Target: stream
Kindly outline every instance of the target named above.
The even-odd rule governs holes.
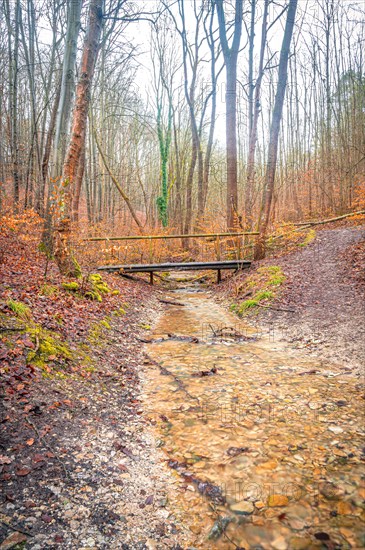
[[[192,287],[166,292],[165,298],[185,305],[167,305],[150,334],[151,342],[145,345],[145,352],[150,360],[145,373],[145,408],[152,423],[156,440],[171,475],[176,477],[176,490],[168,497],[190,533],[186,548],[299,550],[308,548],[361,548],[364,544],[364,508],[365,490],[362,481],[364,455],[363,390],[359,381],[343,367],[328,364],[308,354],[305,349],[293,349],[274,328],[264,331],[239,319],[216,301],[208,291]]]

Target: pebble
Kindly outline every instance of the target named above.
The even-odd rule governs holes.
[[[254,506],[251,502],[247,501],[242,501],[237,503],[230,506],[230,510],[237,514],[248,515],[253,513],[254,511]]]
[[[289,502],[289,500],[287,496],[278,494],[274,494],[269,496],[268,501],[268,506],[271,507],[278,507],[287,506]]]

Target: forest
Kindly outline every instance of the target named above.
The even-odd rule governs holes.
[[[0,0],[0,550],[76,550],[357,550],[365,547],[364,525],[365,205],[365,6],[363,0]]]
[[[298,222],[359,210],[364,204],[365,131],[364,12],[363,2],[326,0],[280,3],[269,0],[132,2],[128,0],[55,2],[3,0],[1,8],[0,171],[0,212],[35,210],[45,221],[44,240],[53,245],[58,232],[71,242],[73,229],[86,235],[170,232],[186,234],[204,230],[259,230],[263,235],[282,222]]]

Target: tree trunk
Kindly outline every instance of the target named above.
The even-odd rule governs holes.
[[[19,32],[20,10],[20,1],[16,0],[15,7],[15,19],[14,30],[12,29],[11,18],[11,5],[9,0],[5,0],[4,4],[5,10],[5,16],[7,24],[8,40],[8,44],[9,88],[9,129],[13,182],[13,195],[14,211],[18,212],[19,207],[20,193],[19,156],[18,131],[18,70],[19,48]],[[14,33],[14,46],[12,43],[12,36]]]
[[[74,191],[72,199],[72,211],[71,218],[72,222],[78,222],[79,218],[79,205],[82,185],[85,168],[85,140],[83,145],[81,154],[78,166],[77,173],[74,184]]]
[[[237,63],[235,59],[226,60],[226,93],[225,97],[226,101],[226,151],[227,173],[227,193],[226,197],[227,219],[227,230],[235,230],[238,213],[238,195],[237,172],[237,135],[236,131],[237,121],[236,107],[237,85]]]
[[[226,152],[227,174],[227,193],[226,197],[227,211],[227,229],[230,231],[235,229],[235,221],[238,216],[238,198],[237,175],[237,131],[236,127],[237,111],[237,62],[242,29],[243,11],[243,4],[242,0],[235,0],[235,10],[234,31],[231,47],[228,43],[227,32],[223,4],[223,0],[215,0],[217,8],[219,27],[219,34],[226,67]]]
[[[290,47],[293,31],[298,0],[290,0],[282,45],[280,55],[278,74],[278,81],[270,132],[270,138],[265,178],[265,183],[262,203],[258,226],[260,233],[255,249],[254,258],[258,260],[265,257],[265,245],[267,229],[270,219],[271,210],[274,187],[277,159],[278,143],[279,134],[286,88]]]
[[[75,106],[73,114],[71,137],[63,169],[61,202],[62,208],[56,227],[54,245],[55,257],[61,274],[74,276],[78,275],[78,267],[72,255],[71,248],[71,205],[74,188],[73,188],[83,147],[85,142],[87,119],[91,95],[91,89],[99,45],[103,22],[102,6],[104,0],[90,0],[88,28],[86,34],[83,49],[80,71],[80,78],[77,86]]]
[[[261,86],[264,70],[263,66],[266,43],[267,25],[267,20],[269,0],[265,0],[263,19],[262,23],[261,38],[260,54],[258,74],[251,100],[253,104],[252,105],[250,115],[249,147],[247,165],[247,174],[245,198],[245,221],[248,229],[251,229],[253,218],[253,199],[255,176],[255,158],[257,138],[258,124],[259,116],[261,108],[260,106]],[[250,69],[250,74],[252,73],[252,69]]]

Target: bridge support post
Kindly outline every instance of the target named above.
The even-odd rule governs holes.
[[[219,268],[217,271],[217,283],[219,284],[221,281],[221,271]]]
[[[153,285],[154,281],[153,273],[151,270],[150,275],[150,284]]]

